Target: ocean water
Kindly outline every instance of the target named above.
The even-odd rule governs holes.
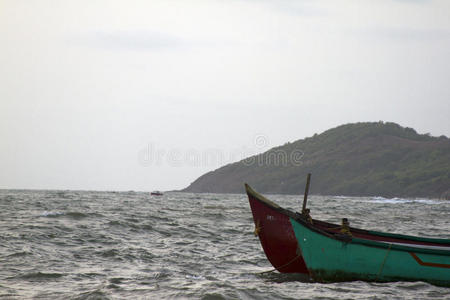
[[[251,213],[246,195],[170,193],[160,197],[141,192],[30,191],[0,190],[0,299],[163,299],[167,298],[224,299],[450,299],[450,289],[419,282],[367,283],[361,281],[323,284],[313,282],[303,276],[281,274],[273,270],[266,258],[257,238],[253,234],[254,227]],[[354,226],[384,231],[450,239],[450,202],[428,199],[387,199],[379,197],[310,196],[308,203],[313,217],[336,223],[343,217],[347,217]],[[302,196],[268,195],[270,199],[285,207],[298,210]]]

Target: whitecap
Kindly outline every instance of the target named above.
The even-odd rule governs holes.
[[[45,211],[41,213],[40,216],[45,217],[50,216],[54,216],[63,215],[63,213],[62,212],[54,211]]]
[[[204,280],[205,278],[204,276],[198,275],[186,275],[187,280],[188,279],[199,280]]]
[[[429,199],[410,199],[394,197],[395,198],[386,198],[378,196],[377,197],[373,197],[370,201],[367,202],[376,203],[396,204],[411,203],[434,204],[440,204],[443,202],[441,201]]]
[[[389,200],[386,198],[381,196],[377,196],[372,198],[374,200],[376,200],[380,201]]]

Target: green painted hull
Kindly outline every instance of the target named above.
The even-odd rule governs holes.
[[[341,236],[334,236],[317,229],[301,220],[291,219],[292,225],[310,275],[317,281],[331,282],[357,280],[386,282],[391,281],[423,281],[442,286],[450,286],[450,247],[435,247],[401,245]]]

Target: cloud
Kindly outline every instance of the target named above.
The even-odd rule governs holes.
[[[168,34],[151,31],[113,31],[109,32],[97,32],[79,36],[74,38],[77,44],[87,45],[91,47],[117,50],[157,51],[162,50],[175,49],[192,46],[191,43],[177,36]]]
[[[246,0],[247,2],[257,4],[261,4],[265,5],[272,10],[277,10],[285,14],[295,16],[310,17],[314,17],[323,16],[327,15],[327,10],[323,7],[327,7],[325,6],[320,7],[322,2],[314,0],[305,0],[301,1],[295,0],[280,0],[276,1],[268,0]]]
[[[396,41],[422,41],[420,42],[429,41],[435,41],[450,40],[450,31],[441,29],[426,29],[404,28],[385,28],[380,27],[376,28],[367,28],[351,32],[359,37],[370,38],[377,38]]]
[[[409,4],[427,4],[433,1],[431,0],[394,0],[392,1],[399,2]]]

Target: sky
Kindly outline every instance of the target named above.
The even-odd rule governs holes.
[[[213,0],[203,1],[149,0],[143,1],[69,0],[0,0],[0,188],[23,189],[131,190],[140,191],[182,189],[203,174],[226,164],[346,123],[387,120],[435,136],[450,135],[450,0],[362,0],[346,1],[324,0]]]

